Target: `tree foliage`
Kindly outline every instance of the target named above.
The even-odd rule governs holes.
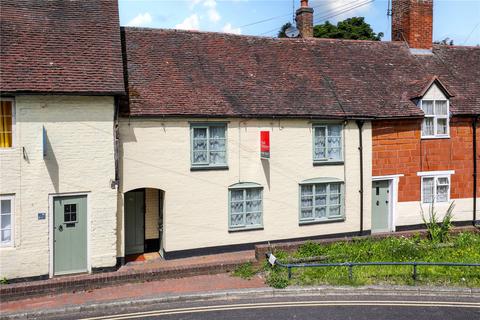
[[[277,37],[280,38],[285,38],[287,37],[285,33],[286,30],[292,26],[293,25],[289,22],[288,22],[283,25],[282,26],[278,32],[278,33]]]
[[[379,41],[385,35],[381,32],[376,34],[371,27],[365,20],[364,17],[352,17],[339,22],[335,25],[327,21],[323,24],[315,25],[313,31],[313,36],[319,38],[353,39],[354,40],[370,40]],[[285,32],[286,29],[291,26],[291,23],[287,23],[283,25],[278,33],[278,37],[286,37]]]

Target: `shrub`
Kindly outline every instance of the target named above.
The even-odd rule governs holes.
[[[421,208],[421,213],[423,222],[426,226],[429,239],[434,242],[438,242],[442,243],[447,241],[449,237],[449,233],[452,226],[453,210],[455,206],[455,202],[452,202],[446,212],[442,220],[440,221],[436,211],[433,202],[429,207],[428,213],[428,217],[426,217],[422,205]]]

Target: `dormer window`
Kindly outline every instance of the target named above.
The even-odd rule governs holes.
[[[420,105],[425,114],[424,119],[422,123],[422,138],[449,138],[449,100],[431,100],[423,99],[420,101]]]

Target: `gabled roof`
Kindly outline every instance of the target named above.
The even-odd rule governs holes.
[[[415,82],[419,89],[422,88],[420,92],[411,98],[416,99],[424,97],[425,95],[432,86],[435,85],[440,89],[445,96],[445,97],[449,99],[454,96],[446,87],[440,80],[436,75],[429,80],[427,78],[426,81],[421,81]]]
[[[424,115],[412,99],[424,88],[413,83],[438,76],[444,86],[456,94],[451,100],[451,112],[458,114],[479,114],[480,108],[480,48],[466,47],[434,46],[433,55],[423,56],[412,55],[407,46],[401,42],[358,41],[331,39],[284,39],[201,32],[138,28],[122,28],[125,68],[128,84],[129,103],[123,106],[123,114],[132,116],[269,117],[363,117],[368,118],[419,117]]]
[[[0,0],[0,32],[1,37],[0,60],[0,90],[2,94],[29,93],[50,93],[107,95],[124,93],[124,85],[118,9],[116,0],[104,0],[100,1],[88,0],[48,1],[26,0]]]

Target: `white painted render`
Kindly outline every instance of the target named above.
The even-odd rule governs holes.
[[[121,179],[118,206],[118,237],[117,248],[119,256],[124,256],[123,193],[134,189],[146,187],[165,190],[164,211],[164,247],[167,252],[187,249],[285,239],[360,231],[360,195],[359,132],[355,122],[351,121],[346,124],[344,132],[344,165],[334,165],[314,166],[312,158],[312,122],[307,120],[269,120],[227,119],[228,157],[228,170],[190,171],[190,122],[205,122],[209,119],[120,119],[120,171]],[[333,177],[345,181],[345,210],[346,220],[342,222],[306,225],[299,226],[299,183],[304,180],[319,177]],[[263,230],[228,232],[228,186],[238,182],[254,182],[263,186]],[[364,230],[370,230],[371,204],[371,124],[366,122],[363,129],[364,149]],[[260,130],[270,130],[271,160],[260,160]]]
[[[15,241],[13,247],[0,248],[0,277],[12,278],[43,275],[49,274],[51,255],[50,243],[52,234],[49,227],[52,211],[49,204],[49,197],[69,193],[88,193],[89,209],[89,264],[92,268],[114,266],[116,262],[116,215],[117,191],[110,186],[110,180],[115,178],[113,132],[114,97],[42,96],[17,96],[15,99],[16,115],[15,146],[11,149],[0,149],[0,195],[13,194],[15,198]],[[42,127],[47,131],[48,156],[44,159],[42,149]],[[46,220],[38,220],[37,213],[46,213]]]
[[[398,202],[396,213],[396,226],[414,225],[422,224],[421,207],[424,211],[426,216],[428,217],[429,204],[423,204],[419,201],[411,201],[409,202]],[[433,206],[438,214],[439,219],[443,218],[451,202],[455,202],[455,207],[453,213],[453,219],[456,221],[472,221],[473,203],[473,198],[462,198],[460,199],[452,199],[447,203],[437,203]],[[477,198],[477,203],[480,203],[480,198]],[[480,213],[480,210],[477,210],[477,217]]]
[[[435,82],[427,91],[423,97],[422,98],[422,99],[427,100],[447,100],[447,98],[439,87],[438,87]]]

